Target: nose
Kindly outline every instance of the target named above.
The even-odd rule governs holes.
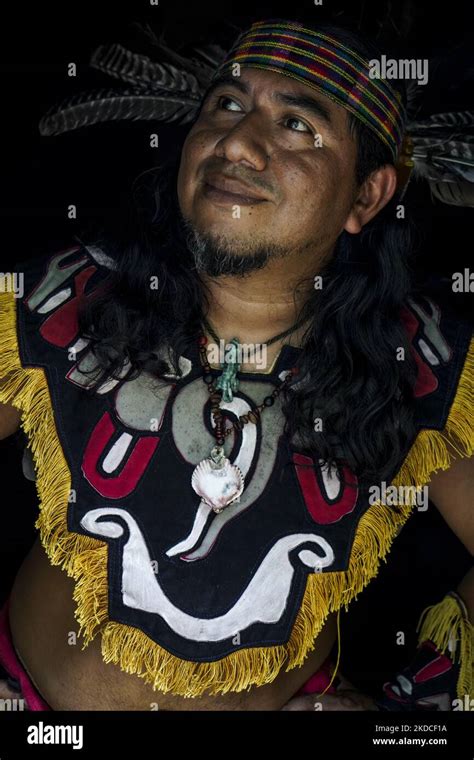
[[[261,138],[263,128],[262,123],[258,121],[256,113],[249,113],[244,117],[217,142],[215,148],[215,155],[234,163],[247,166],[257,171],[263,171],[266,167],[269,156]]]

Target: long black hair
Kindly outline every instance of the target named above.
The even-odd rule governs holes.
[[[338,239],[333,257],[320,273],[324,283],[306,302],[300,315],[310,321],[298,361],[299,372],[281,395],[286,434],[302,451],[331,466],[345,463],[361,483],[367,485],[389,479],[414,435],[413,396],[416,369],[400,314],[412,288],[409,260],[415,240],[411,221],[396,214],[396,196],[357,236],[343,232]],[[102,232],[90,242],[103,248],[116,264],[107,279],[106,288],[82,305],[79,316],[79,328],[95,355],[98,367],[91,387],[96,387],[108,377],[119,377],[126,362],[130,365],[128,380],[145,370],[159,377],[171,369],[179,375],[178,357],[197,339],[207,307],[207,296],[196,272],[180,220],[176,183],[181,144],[169,161],[142,174],[134,185],[134,207],[123,227]],[[389,151],[373,132],[350,114],[350,128],[357,142],[356,180],[359,186],[377,168],[394,162]],[[350,31],[325,24],[318,26],[367,57],[373,57],[373,48]],[[170,347],[165,360],[159,349]],[[158,286],[151,289],[151,277]]]

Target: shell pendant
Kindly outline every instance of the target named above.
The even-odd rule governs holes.
[[[239,467],[231,463],[229,459],[225,457],[223,446],[215,445],[212,450],[209,458],[202,460],[195,468],[192,475],[191,483],[194,490],[208,506],[212,507],[214,512],[218,513],[231,504],[238,501],[244,489],[244,477]]]

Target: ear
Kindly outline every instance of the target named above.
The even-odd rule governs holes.
[[[390,200],[393,196],[396,190],[397,182],[397,172],[393,165],[387,164],[371,173],[358,190],[357,196],[344,225],[344,229],[351,234],[356,234],[360,232],[363,226],[369,222]]]

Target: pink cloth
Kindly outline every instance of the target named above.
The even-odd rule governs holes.
[[[48,711],[52,709],[41,696],[34,685],[18,658],[13,643],[9,622],[9,600],[7,600],[0,611],[0,663],[10,676],[19,682],[21,690],[21,696],[25,701],[27,709],[31,711]]]
[[[335,678],[332,685],[327,688],[334,672],[335,665],[332,661],[330,654],[321,666],[319,670],[314,673],[303,685],[295,696],[303,696],[307,694],[320,694],[325,691],[326,694],[332,695],[336,693],[336,688],[333,684],[337,682],[337,675]]]

